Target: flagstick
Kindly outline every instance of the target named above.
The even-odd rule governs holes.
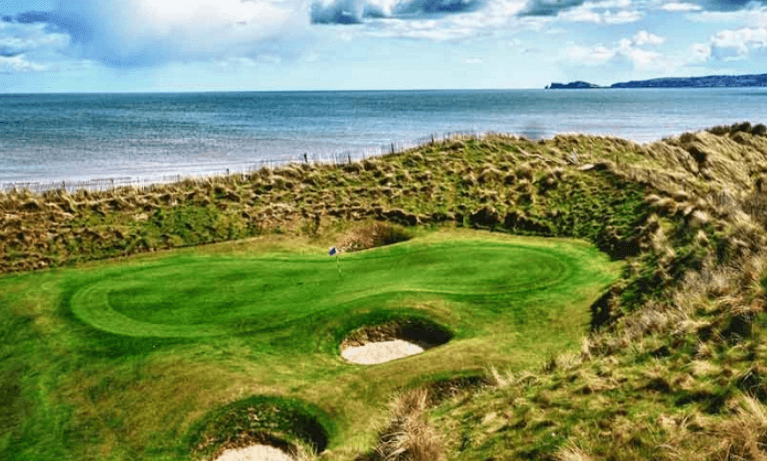
[[[336,256],[337,270],[338,274],[337,279],[340,279],[341,275],[340,267],[339,262],[338,256],[338,252],[336,252]]]

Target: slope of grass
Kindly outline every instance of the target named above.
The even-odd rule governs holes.
[[[340,256],[341,276],[325,249],[301,240],[267,238],[226,248],[211,247],[63,270],[6,277],[0,281],[0,296],[10,322],[3,322],[4,342],[4,386],[11,390],[2,406],[11,422],[4,429],[3,459],[188,459],[201,441],[189,442],[188,430],[208,419],[217,428],[215,408],[253,396],[283,396],[315,406],[328,423],[329,449],[350,453],[370,447],[381,406],[397,388],[432,379],[482,371],[492,363],[522,369],[563,350],[577,348],[589,323],[588,306],[615,277],[621,263],[611,262],[596,249],[581,242],[445,229],[390,246]],[[344,336],[361,325],[427,317],[455,332],[452,342],[417,356],[369,368],[344,363],[338,356],[338,345]]]
[[[630,259],[624,276],[598,305],[610,314],[586,340],[580,354],[565,354],[524,372],[493,373],[494,385],[437,406],[432,412],[432,430],[445,435],[443,450],[451,459],[510,459],[719,460],[764,459],[767,436],[767,374],[763,365],[766,359],[765,228],[763,174],[767,157],[767,139],[741,128],[683,135],[640,148],[647,160],[618,157],[628,162],[610,167],[619,177],[657,189],[645,198],[651,214],[639,228],[639,253]]]
[[[0,208],[3,212],[0,239],[0,272],[57,266],[86,261],[277,233],[298,233],[309,236],[326,231],[349,221],[376,219],[407,225],[448,223],[486,228],[505,229],[518,234],[587,238],[609,253],[622,257],[635,251],[631,245],[636,224],[647,215],[642,201],[646,186],[619,177],[603,165],[582,171],[558,157],[563,155],[557,148],[514,138],[492,137],[485,139],[452,140],[411,151],[338,166],[322,165],[291,166],[276,170],[264,169],[250,174],[192,180],[170,185],[155,185],[143,190],[126,188],[105,192],[79,192],[49,191],[39,197],[22,190],[0,195]]]

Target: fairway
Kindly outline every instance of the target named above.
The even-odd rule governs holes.
[[[327,432],[327,449],[366,451],[374,441],[376,422],[393,392],[418,383],[484,373],[490,366],[515,370],[541,363],[549,356],[577,348],[589,325],[589,306],[616,277],[620,266],[588,244],[573,240],[514,237],[502,234],[462,230],[425,231],[408,242],[339,256],[340,273],[325,247],[293,242],[267,244],[258,239],[244,244],[184,250],[118,261],[91,264],[86,267],[0,279],[0,298],[7,302],[20,299],[45,322],[47,333],[17,352],[43,376],[54,376],[57,384],[36,399],[57,401],[48,411],[66,420],[71,430],[57,442],[78,459],[190,459],[195,441],[208,436],[227,420],[217,409],[260,396],[287,400],[317,416]],[[340,357],[339,345],[349,333],[360,327],[416,319],[427,320],[450,332],[451,341],[417,355],[374,366],[349,364]],[[30,416],[32,430],[49,418],[39,410]],[[39,456],[55,454],[41,444],[25,448]],[[55,351],[42,358],[34,356],[44,350]]]

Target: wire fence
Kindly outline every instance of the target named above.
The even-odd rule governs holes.
[[[209,177],[252,174],[264,168],[274,169],[292,164],[327,164],[340,165],[383,155],[400,153],[427,145],[460,139],[476,139],[489,135],[505,135],[500,133],[468,131],[450,132],[439,135],[434,134],[408,142],[392,142],[377,148],[367,148],[354,151],[341,151],[321,154],[316,153],[280,158],[260,159],[244,167],[205,170],[198,173],[149,176],[143,177],[126,176],[78,180],[11,182],[0,183],[0,191],[7,192],[26,189],[32,192],[39,193],[49,190],[64,190],[68,192],[75,192],[80,189],[103,191],[123,187],[131,187],[144,189],[153,185],[180,182],[186,180],[202,180]]]

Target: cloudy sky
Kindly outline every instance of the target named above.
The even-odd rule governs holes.
[[[665,76],[689,76],[715,74],[767,73],[767,0],[215,0],[0,0],[0,93],[25,92],[92,92],[139,91],[508,88],[540,88],[552,81],[584,80],[600,84]]]

